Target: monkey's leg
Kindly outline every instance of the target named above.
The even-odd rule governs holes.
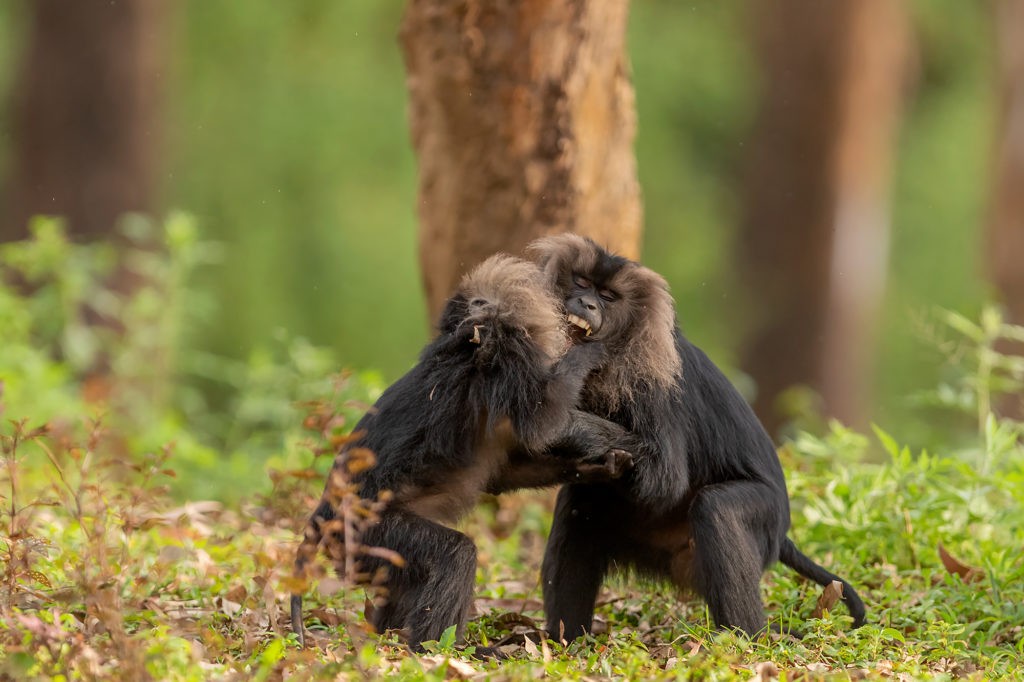
[[[543,596],[549,636],[556,640],[572,640],[591,630],[597,594],[609,564],[609,550],[605,543],[607,535],[593,512],[595,508],[592,500],[588,499],[596,486],[584,487],[570,485],[562,488],[558,494],[551,533],[547,544],[542,567]]]
[[[392,628],[406,629],[410,645],[417,649],[422,642],[439,639],[446,629],[455,625],[457,638],[461,638],[473,600],[476,563],[476,547],[468,537],[454,530],[408,512],[394,510],[386,513],[384,518],[364,538],[364,545],[384,547],[397,552],[404,560],[403,567],[390,567],[385,586],[387,590],[387,603],[374,611],[372,624],[378,632]]]
[[[760,588],[760,581],[764,568],[778,557],[781,522],[779,516],[782,510],[778,501],[778,491],[766,484],[748,481],[738,481],[707,486],[700,489],[692,502],[688,515],[693,537],[693,586],[707,601],[712,618],[718,627],[738,628],[750,634],[761,631],[766,623]]]

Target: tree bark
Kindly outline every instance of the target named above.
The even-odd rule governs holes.
[[[494,252],[520,253],[527,242],[539,236],[569,231],[584,234],[628,257],[638,257],[641,229],[641,203],[632,144],[636,128],[634,98],[625,46],[628,0],[585,2],[578,0],[410,0],[402,23],[401,38],[407,68],[412,140],[419,159],[420,259],[430,314],[434,319],[464,272]]]
[[[28,5],[30,32],[15,89],[13,108],[13,165],[6,212],[0,221],[0,242],[26,237],[28,220],[34,214],[65,215],[70,235],[87,239],[110,234],[119,216],[127,211],[150,211],[155,208],[162,83],[164,74],[165,3],[161,0],[74,0],[32,0]]]
[[[987,264],[990,276],[1005,308],[1007,321],[1017,325],[1024,325],[1024,0],[998,0],[995,15],[998,49],[999,120],[995,154],[995,179],[987,237]],[[1024,399],[1019,396],[999,401],[999,411],[1007,416],[1024,416]],[[1024,345],[1007,343],[999,350],[1024,354]]]
[[[754,329],[742,353],[742,365],[758,385],[754,409],[774,434],[787,417],[779,395],[794,385],[807,385],[821,395],[825,412],[855,426],[866,423],[877,310],[884,287],[888,246],[887,190],[890,178],[891,149],[897,125],[907,50],[905,7],[891,0],[837,0],[821,3],[798,0],[762,0],[757,15],[757,56],[763,70],[762,104],[753,132],[738,249],[739,267],[755,307]]]

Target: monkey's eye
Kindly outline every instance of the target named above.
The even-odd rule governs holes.
[[[598,292],[600,297],[607,302],[613,302],[618,299],[618,295],[614,292],[607,289],[603,289]]]
[[[470,305],[474,307],[482,307],[486,305],[487,301],[482,298],[475,298],[470,301]]]
[[[574,274],[573,281],[575,285],[581,288],[591,288],[591,282],[587,279],[578,274]]]

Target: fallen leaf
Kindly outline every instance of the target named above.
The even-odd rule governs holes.
[[[421,662],[430,664],[428,672],[434,672],[445,669],[445,679],[468,679],[477,675],[478,671],[467,663],[441,655],[421,656]]]
[[[214,601],[215,604],[222,613],[230,618],[241,610],[241,604],[226,598],[227,597],[217,597]]]
[[[832,581],[829,585],[825,586],[817,601],[816,606],[812,613],[812,618],[821,618],[826,611],[830,611],[843,597],[843,584],[837,581]]]
[[[941,543],[938,546],[938,552],[941,560],[947,571],[951,574],[959,575],[961,579],[964,583],[970,583],[977,582],[984,579],[985,575],[983,570],[975,567],[971,567],[964,564],[952,556]]]
[[[244,585],[238,584],[222,596],[234,602],[240,603],[244,602],[247,596],[247,591]]]
[[[267,581],[263,588],[264,607],[269,618],[269,624],[272,629],[278,630],[278,616],[276,595],[270,581]]]
[[[766,661],[759,663],[755,666],[755,675],[751,678],[751,682],[769,682],[778,679],[779,675],[779,671],[773,662]]]
[[[330,627],[334,627],[342,623],[342,619],[336,612],[328,610],[324,608],[315,608],[309,614],[318,619],[322,623]]]
[[[519,613],[507,612],[500,615],[495,618],[495,624],[499,624],[510,629],[515,626],[522,626],[538,631],[540,627],[534,619]]]

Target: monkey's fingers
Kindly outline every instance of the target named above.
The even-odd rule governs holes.
[[[634,468],[634,457],[632,453],[616,448],[612,448],[601,455],[595,455],[580,460],[575,463],[575,477],[578,482],[587,482],[591,483],[612,481],[620,478]]]
[[[614,448],[609,451],[608,456],[611,468],[619,477],[633,468],[635,463],[633,454],[624,450]]]

